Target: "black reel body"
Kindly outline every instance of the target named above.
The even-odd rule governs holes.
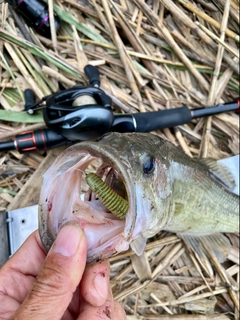
[[[58,133],[70,140],[82,140],[97,139],[105,133],[109,131],[114,121],[114,116],[111,107],[111,98],[102,90],[96,87],[82,86],[76,86],[76,87],[56,93],[46,99],[46,108],[43,109],[43,114],[44,120],[48,127]],[[81,100],[85,101],[82,104]]]

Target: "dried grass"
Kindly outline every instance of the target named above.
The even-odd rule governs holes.
[[[23,91],[27,88],[31,88],[39,99],[43,96],[59,90],[59,80],[67,89],[78,83],[87,84],[82,70],[87,62],[99,67],[102,87],[112,98],[115,112],[133,112],[159,110],[187,105],[192,109],[221,102],[231,101],[239,95],[239,2],[235,0],[208,2],[201,0],[156,1],[124,0],[117,2],[108,0],[50,1],[49,2],[52,41],[37,35],[20,21],[16,20],[13,9],[9,11],[7,4],[1,3],[0,30],[0,102],[2,110],[14,110],[23,113]],[[162,231],[148,242],[144,254],[137,258],[131,250],[111,258],[111,283],[114,297],[122,303],[130,320],[173,319],[188,319],[211,320],[239,319],[239,234],[228,235],[232,245],[227,261],[221,265],[212,252],[203,260],[193,253],[174,235]],[[156,133],[167,138],[174,144],[179,146],[190,156],[212,157],[216,159],[224,158],[239,153],[239,118],[235,113],[231,113],[193,121],[172,130],[165,129]],[[44,154],[35,154],[21,155],[14,151],[0,155],[0,210],[6,209],[19,193],[46,158]],[[0,139],[4,141],[25,129],[36,129],[45,127],[43,123],[29,124],[12,121],[0,122]],[[57,36],[52,22],[53,9],[64,21]]]

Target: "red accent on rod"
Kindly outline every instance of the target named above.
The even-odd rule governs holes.
[[[240,113],[240,98],[237,99],[238,107],[238,108],[236,112],[239,113]]]
[[[45,138],[44,133],[45,132],[41,131],[41,136],[44,146],[45,150],[47,150],[47,148]]]
[[[38,150],[35,137],[34,132],[32,132],[32,136],[33,140],[32,138],[35,148],[35,150],[37,150],[38,152]]]
[[[27,131],[22,133],[23,135],[27,134],[31,134],[31,137],[27,138],[20,139],[18,140],[20,144],[21,143],[25,141],[32,141],[34,146],[32,147],[24,148],[20,150],[25,151],[30,151],[35,150],[39,151],[38,150],[36,142],[36,139],[33,131]],[[44,144],[45,146],[45,142],[44,140]],[[17,149],[19,152],[18,148]]]

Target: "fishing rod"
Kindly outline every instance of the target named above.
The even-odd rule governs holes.
[[[177,108],[158,111],[146,112],[127,114],[114,114],[111,107],[111,99],[100,87],[100,75],[98,69],[92,65],[88,65],[83,69],[89,81],[89,86],[76,86],[44,97],[35,103],[35,97],[32,90],[28,89],[24,92],[25,96],[25,110],[30,114],[42,109],[44,120],[48,129],[24,132],[16,136],[14,140],[6,142],[0,143],[0,151],[6,151],[15,149],[22,153],[35,150],[47,150],[72,141],[94,140],[99,138],[107,132],[149,132],[153,131],[185,124],[196,118],[205,117],[232,111],[239,111],[240,107],[240,97],[233,102],[215,105],[191,110],[186,106]]]
[[[47,4],[40,0],[6,0],[12,7],[16,12],[18,14],[23,18],[26,23],[38,33],[45,37],[49,38],[51,35],[50,23],[49,19],[48,6]],[[58,16],[54,13],[53,19],[56,32],[60,28],[61,22]]]

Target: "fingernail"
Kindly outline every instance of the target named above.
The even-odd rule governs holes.
[[[93,281],[94,285],[95,288],[97,292],[103,299],[107,299],[108,291],[108,279],[105,273],[103,272],[96,274]]]
[[[83,231],[82,230],[76,222],[72,221],[65,224],[60,230],[53,246],[53,252],[58,253],[64,256],[69,257],[75,254],[78,249],[80,242],[81,239],[83,235]]]

